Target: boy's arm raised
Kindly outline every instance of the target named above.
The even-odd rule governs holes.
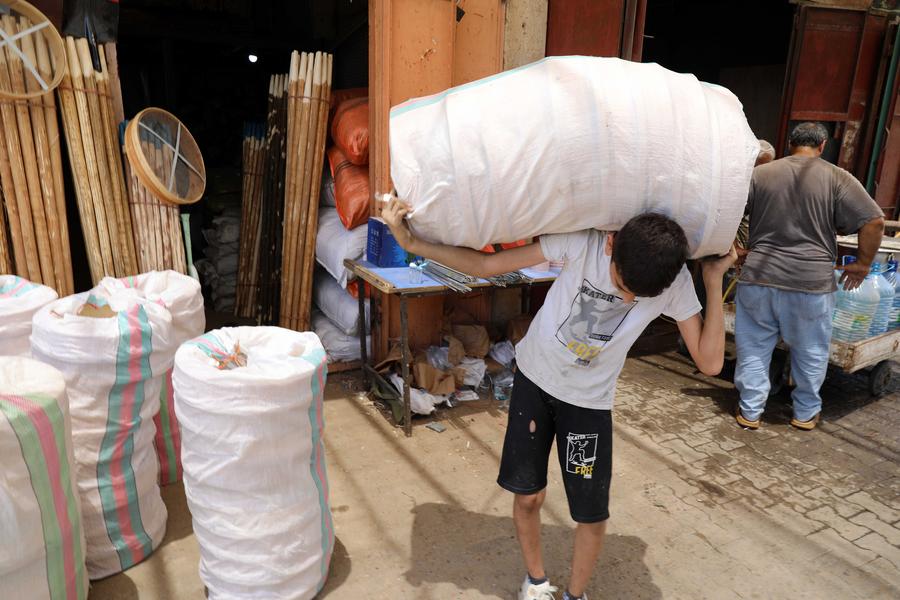
[[[406,251],[437,262],[464,273],[482,278],[507,273],[538,264],[545,261],[540,244],[534,243],[490,254],[476,251],[468,248],[430,243],[414,236],[404,220],[409,211],[409,206],[393,197],[382,211],[382,217],[389,227],[399,245]]]
[[[706,290],[706,320],[698,314],[678,323],[678,327],[687,348],[698,369],[705,374],[711,376],[717,375],[721,371],[724,361],[725,337],[722,284],[723,276],[735,261],[737,256],[733,247],[728,254],[721,258],[705,261],[703,265],[703,278]]]

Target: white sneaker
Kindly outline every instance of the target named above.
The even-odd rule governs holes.
[[[550,584],[549,580],[537,585],[530,583],[527,575],[519,592],[518,600],[555,600],[555,594],[558,590],[558,588]]]

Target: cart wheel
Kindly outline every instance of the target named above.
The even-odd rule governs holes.
[[[786,382],[785,370],[787,363],[788,353],[778,349],[776,349],[773,354],[770,364],[769,375],[770,383],[769,398],[778,395],[782,390]]]
[[[893,375],[891,365],[886,360],[879,363],[870,371],[868,381],[870,394],[877,397],[882,395],[887,391],[890,386]]]

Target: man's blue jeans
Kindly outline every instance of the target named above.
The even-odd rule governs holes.
[[[735,339],[737,348],[737,362],[735,376],[735,384],[740,394],[740,409],[747,420],[758,420],[764,409],[770,388],[769,369],[773,351],[780,336],[790,348],[792,378],[796,386],[792,394],[794,417],[801,421],[810,420],[820,412],[822,403],[819,391],[824,381],[828,364],[835,293],[815,294],[783,290],[776,288],[743,283],[738,285],[736,308]]]

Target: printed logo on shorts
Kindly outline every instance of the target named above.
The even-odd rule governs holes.
[[[567,436],[567,454],[566,471],[577,475],[581,475],[586,479],[592,479],[594,464],[596,460],[599,434],[577,434],[569,433]]]

